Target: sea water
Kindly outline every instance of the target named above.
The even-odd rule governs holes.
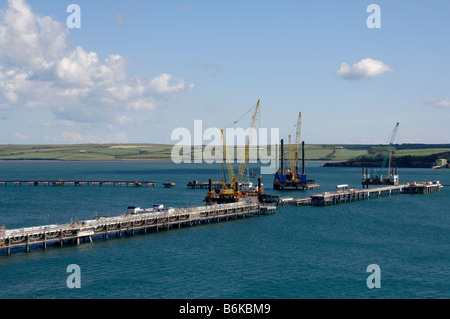
[[[79,245],[50,246],[44,251],[39,247],[27,253],[20,249],[10,256],[0,254],[0,299],[42,298],[83,298],[184,299],[223,298],[230,299],[367,298],[450,298],[450,260],[450,187],[444,187],[439,193],[424,195],[401,195],[324,207],[294,207],[278,206],[276,214],[135,235],[83,243]],[[31,162],[0,162],[0,180],[103,180],[156,181],[156,187],[96,187],[0,186],[0,224],[9,229],[33,226],[57,224],[93,219],[95,214],[117,216],[125,212],[128,206],[150,207],[157,203],[170,207],[184,207],[202,205],[207,190],[187,189],[187,181],[221,181],[222,167],[217,164],[176,164],[169,162]],[[319,190],[281,192],[272,189],[273,175],[262,175],[266,193],[288,197],[305,198],[315,193],[334,190],[338,184],[360,187],[361,168],[324,168],[317,162],[307,162],[307,176],[320,184]],[[400,169],[400,182],[419,181],[437,181],[450,186],[450,170]],[[369,289],[367,267],[374,264],[380,267],[380,288]],[[67,266],[79,265],[80,289],[69,289]],[[177,183],[173,189],[162,188],[165,182]]]

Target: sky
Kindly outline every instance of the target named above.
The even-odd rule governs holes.
[[[311,144],[384,144],[389,142],[396,123],[400,123],[395,143],[450,143],[450,40],[450,1],[362,0],[225,1],[73,0],[0,0],[0,144],[175,143],[171,135],[178,127],[194,131],[194,120],[202,120],[202,128],[226,128],[246,114],[237,124],[245,129],[250,125],[251,115],[247,113],[261,99],[258,128],[279,129],[280,138],[287,139],[289,134],[295,134],[298,113],[302,112],[301,138]],[[77,4],[81,13],[73,20],[73,10],[67,10],[70,4]],[[73,28],[67,21],[80,23],[79,28]],[[376,4],[379,10],[367,10],[370,4]]]

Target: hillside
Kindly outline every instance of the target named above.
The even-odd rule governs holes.
[[[48,160],[71,161],[121,161],[138,160],[142,161],[163,160],[171,160],[171,156],[173,145],[153,144],[83,144],[81,145],[0,145],[0,160]],[[362,146],[354,145],[339,149],[332,145],[306,145],[306,159],[311,160],[347,160],[353,157],[366,154],[369,148],[367,145]],[[236,147],[234,151],[235,158],[241,158],[238,154],[242,154],[243,147]],[[284,151],[285,159],[289,161],[289,148],[287,144]],[[255,156],[257,150],[253,149],[250,153]],[[189,151],[194,154],[194,147]],[[269,157],[270,153],[271,148],[269,148]]]
[[[0,160],[46,160],[69,161],[152,161],[156,160],[165,161],[171,161],[173,145],[157,144],[88,144],[74,145],[0,145]],[[387,147],[379,145],[355,145],[315,144],[306,144],[305,156],[306,160],[321,160],[334,161],[338,162],[326,166],[374,166],[381,165]],[[429,145],[425,144],[404,144],[395,146],[393,165],[400,167],[432,167],[436,158],[445,158],[449,160],[450,144]],[[286,161],[290,160],[289,145],[285,145],[284,156]],[[237,153],[242,154],[242,146],[234,150],[235,158],[240,158]],[[251,155],[256,156],[256,150],[252,149]],[[190,148],[190,153],[194,154],[194,149]],[[271,147],[268,153],[270,157],[271,153]]]
[[[112,161],[135,160],[169,160],[171,152],[172,146],[168,145],[152,144],[138,144],[130,145],[108,144],[87,144],[85,145],[0,145],[0,160],[48,160],[71,161]]]
[[[408,168],[431,168],[435,165],[437,159],[447,159],[450,163],[450,150],[443,148],[436,147],[436,148],[405,149],[405,148],[399,150],[395,147],[394,149],[391,161],[391,167]],[[372,147],[368,154],[356,157],[343,162],[326,163],[324,167],[381,167],[386,153],[386,150],[381,151],[381,149],[375,150],[376,147]]]

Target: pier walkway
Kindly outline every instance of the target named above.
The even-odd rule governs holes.
[[[127,186],[132,186],[136,187],[147,186],[155,186],[156,182],[154,181],[117,181],[105,180],[101,181],[87,180],[4,180],[0,182],[0,186],[6,186],[10,185],[19,186],[27,185],[32,186],[56,186],[60,187],[65,186],[75,186],[79,187],[88,186],[104,186],[109,187],[120,186],[118,187]]]
[[[96,219],[60,225],[50,225],[9,230],[5,229],[0,230],[0,253],[10,253],[24,247],[26,252],[35,247],[41,247],[45,250],[49,244],[59,245],[70,244],[80,244],[80,240],[92,242],[97,238],[106,239],[111,236],[120,237],[125,234],[133,235],[137,230],[145,233],[152,230],[157,232],[161,229],[179,228],[183,226],[189,226],[231,219],[244,218],[248,216],[274,214],[277,206],[263,206],[256,202],[239,202],[227,204],[176,209],[172,208],[166,209],[160,207],[144,209],[138,208],[131,208],[121,216],[113,217],[101,217]]]
[[[389,186],[360,189],[355,188],[338,190],[331,192],[326,192],[319,194],[314,194],[307,198],[298,199],[292,198],[279,198],[276,205],[281,205],[298,206],[303,205],[320,206],[324,206],[357,201],[377,198],[401,194],[429,194],[439,192],[443,186],[437,181],[435,182],[427,182],[417,183],[413,182],[405,184]]]
[[[403,185],[391,186],[379,187],[367,189],[357,189],[353,188],[348,190],[340,190],[333,192],[326,192],[321,194],[311,195],[311,206],[324,206],[355,201],[366,200],[373,198],[379,198],[383,196],[387,196],[396,195],[402,193],[406,186],[404,183]]]
[[[190,189],[207,189],[209,188],[209,184],[208,182],[202,183],[200,183],[196,180],[192,181],[189,181],[186,186]],[[211,184],[213,189],[222,189],[223,187],[223,183],[221,182],[212,182]]]

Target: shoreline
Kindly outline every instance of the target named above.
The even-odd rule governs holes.
[[[138,160],[139,159],[113,160],[110,159],[106,160],[70,160],[48,159],[0,159],[0,162],[170,162],[174,163],[173,160],[165,159],[160,159]],[[331,163],[335,163],[346,162],[344,161],[336,161],[324,159],[306,159],[305,162],[318,162]],[[219,162],[207,163],[205,160],[200,163],[196,163],[193,161],[190,163],[178,163],[181,164],[223,164]],[[259,159],[257,163],[247,163],[250,164],[266,164],[264,163],[260,163]],[[237,160],[234,164],[240,164]],[[270,158],[265,160],[271,160]]]
[[[54,145],[16,144],[0,145],[0,162],[113,162],[172,162],[173,145],[165,144],[135,144],[75,144]],[[324,166],[345,167],[380,166],[385,146],[377,145],[340,144],[306,144],[306,161],[315,162],[323,162]],[[434,167],[437,159],[445,159],[450,162],[450,144],[402,144],[393,146],[397,149],[393,153],[392,166],[401,167]],[[267,154],[258,154],[256,156],[256,163],[268,161],[274,162],[275,158],[266,158]],[[284,158],[292,163],[292,155],[284,150]],[[207,156],[201,162],[209,161],[218,162],[218,160],[211,159],[209,154],[202,154]],[[195,155],[191,149],[191,156]],[[271,144],[271,156],[273,151]]]
[[[49,159],[0,159],[0,162],[174,162],[171,160],[156,159],[154,160],[136,160],[132,159],[128,160],[69,160]]]

